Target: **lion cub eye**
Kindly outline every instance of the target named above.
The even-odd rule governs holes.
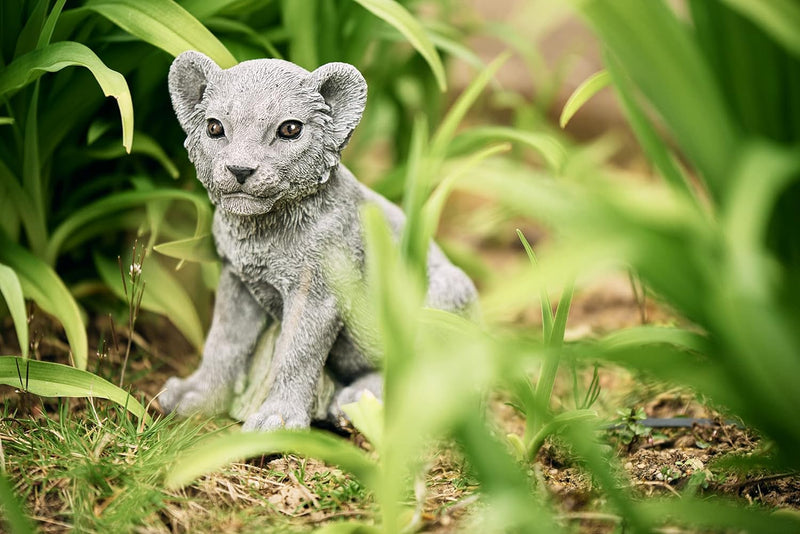
[[[285,139],[295,139],[299,136],[302,131],[303,124],[296,120],[288,120],[280,124],[278,128],[277,133],[278,137]]]
[[[221,137],[225,134],[223,125],[219,120],[215,119],[209,119],[207,125],[207,134],[212,138],[217,138]]]

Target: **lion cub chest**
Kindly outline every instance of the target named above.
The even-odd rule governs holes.
[[[260,304],[271,312],[275,312],[280,303],[291,295],[305,273],[313,269],[310,259],[313,255],[305,254],[306,240],[302,234],[274,233],[262,230],[251,233],[241,228],[233,227],[215,217],[214,226],[214,237],[219,254],[232,268]]]

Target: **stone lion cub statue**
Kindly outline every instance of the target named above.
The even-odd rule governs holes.
[[[275,59],[252,60],[224,70],[203,54],[188,50],[175,59],[170,69],[168,84],[174,110],[186,136],[185,147],[214,206],[213,235],[222,265],[212,322],[198,370],[186,378],[170,377],[160,398],[162,409],[184,415],[200,412],[210,414],[228,412],[259,343],[259,338],[269,323],[281,322],[264,382],[255,385],[264,400],[245,418],[244,430],[271,430],[281,428],[306,428],[324,412],[337,417],[340,405],[356,401],[365,390],[381,398],[382,379],[373,362],[360,350],[344,322],[333,291],[326,279],[326,256],[332,245],[346,251],[354,265],[364,269],[364,245],[359,216],[364,202],[379,205],[393,233],[399,236],[405,217],[398,207],[363,185],[340,162],[340,155],[360,120],[366,103],[367,83],[356,68],[346,63],[329,63],[311,72],[289,62]],[[449,262],[437,245],[431,244],[428,257],[428,306],[454,312],[465,312],[477,298],[471,279]],[[314,407],[323,373],[331,377],[335,388],[325,401],[322,411]]]

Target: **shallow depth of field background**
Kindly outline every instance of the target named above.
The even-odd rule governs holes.
[[[467,0],[4,0],[0,5],[0,349],[0,517],[9,532],[417,532],[796,532],[800,530],[798,461],[800,388],[800,243],[796,235],[800,202],[800,3],[795,0]],[[349,61],[362,71],[370,88],[367,110],[342,159],[358,178],[403,207],[409,220],[400,243],[392,242],[380,217],[363,212],[369,265],[364,285],[348,285],[349,272],[337,270],[351,328],[378,332],[372,348],[386,371],[384,404],[366,398],[349,408],[353,429],[339,434],[326,430],[245,435],[225,416],[179,420],[159,413],[157,396],[167,377],[196,369],[211,316],[218,266],[209,235],[211,207],[189,163],[167,93],[166,76],[172,58],[185,49],[200,49],[224,67],[258,57],[283,57],[311,70],[328,61]],[[431,237],[473,278],[481,293],[481,324],[423,308],[425,254]],[[701,421],[664,429],[653,418]]]

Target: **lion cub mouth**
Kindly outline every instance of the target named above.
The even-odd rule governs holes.
[[[220,207],[226,211],[235,215],[248,216],[264,214],[270,211],[275,201],[274,199],[262,198],[240,192],[237,193],[223,194],[220,200]]]

